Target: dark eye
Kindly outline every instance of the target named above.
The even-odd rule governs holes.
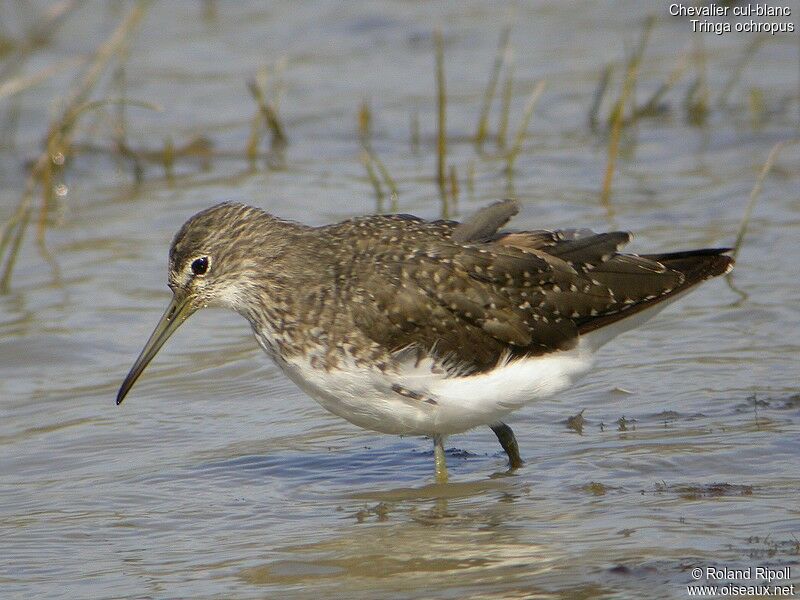
[[[208,269],[209,262],[207,257],[202,257],[193,261],[191,265],[191,269],[194,275],[202,275],[206,273]]]

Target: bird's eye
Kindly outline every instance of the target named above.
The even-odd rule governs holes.
[[[194,275],[202,275],[206,273],[208,269],[209,262],[207,257],[202,257],[195,260],[191,263],[191,269]]]

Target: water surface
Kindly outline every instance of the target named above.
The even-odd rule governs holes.
[[[648,14],[657,15],[636,90],[643,101],[698,42],[682,19],[669,19],[660,3],[521,3],[511,16],[482,2],[442,4],[376,3],[356,8],[344,3],[213,3],[210,16],[200,3],[157,3],[151,7],[131,45],[125,71],[127,95],[163,106],[161,113],[128,107],[129,144],[158,150],[169,135],[177,145],[202,134],[215,144],[210,165],[178,160],[171,182],[158,165],[147,163],[137,186],[129,164],[106,153],[84,153],[70,160],[64,182],[69,189],[46,236],[59,270],[47,266],[30,234],[22,248],[12,287],[0,300],[0,587],[3,598],[306,598],[685,597],[692,567],[799,566],[800,350],[800,151],[786,147],[765,183],[733,279],[710,282],[643,329],[607,345],[594,372],[568,394],[529,406],[511,419],[527,466],[509,476],[500,448],[488,427],[448,439],[450,484],[433,485],[431,441],[371,434],[329,415],[292,385],[259,351],[243,319],[219,310],[197,313],[169,342],[120,408],[113,406],[117,388],[167,303],[166,260],[170,238],[187,216],[220,200],[247,201],[287,218],[319,224],[379,209],[362,162],[356,129],[358,106],[368,99],[373,113],[373,147],[398,183],[398,209],[433,218],[442,212],[435,183],[435,102],[431,29],[445,31],[450,160],[462,182],[454,217],[511,194],[524,205],[516,227],[619,227],[635,231],[634,252],[731,244],[757,174],[775,142],[798,137],[798,36],[770,36],[746,64],[724,107],[714,102],[753,37],[732,35],[702,37],[712,108],[704,125],[688,124],[682,106],[696,63],[665,98],[669,111],[625,130],[610,212],[598,199],[606,161],[607,135],[589,130],[586,117],[603,68],[636,44]],[[510,17],[516,63],[510,129],[514,133],[535,80],[548,79],[511,177],[490,139],[481,155],[470,142],[502,25]],[[0,216],[5,221],[21,194],[25,161],[35,155],[55,98],[62,95],[72,76],[66,71],[24,95],[14,138],[0,148]],[[255,107],[245,82],[265,66],[281,92],[279,110],[290,140],[283,153],[252,166],[242,157]],[[92,52],[130,5],[93,3],[69,19],[26,69]],[[78,138],[111,146],[102,116]],[[564,423],[582,409],[585,423],[580,434]],[[419,121],[420,147],[410,143],[414,114]]]

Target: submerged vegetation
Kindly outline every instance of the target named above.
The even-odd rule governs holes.
[[[78,70],[71,85],[57,100],[58,109],[44,132],[40,153],[28,162],[26,182],[20,198],[0,229],[0,291],[7,291],[26,231],[33,224],[41,254],[57,271],[57,266],[47,249],[45,235],[55,209],[69,191],[63,177],[76,154],[103,154],[129,165],[134,183],[145,180],[148,165],[158,165],[168,183],[174,181],[176,169],[184,163],[210,169],[215,158],[242,160],[250,170],[258,170],[261,159],[269,170],[286,167],[285,149],[291,142],[290,125],[283,121],[279,107],[284,88],[282,77],[289,64],[285,57],[241,84],[248,89],[255,105],[242,152],[217,151],[211,135],[199,135],[177,142],[167,133],[162,147],[136,148],[127,139],[128,109],[162,110],[147,99],[128,97],[124,78],[130,45],[151,3],[147,0],[133,3],[90,57],[64,59],[29,75],[22,66],[55,35],[66,19],[76,18],[84,6],[77,0],[63,0],[32,19],[39,24],[19,39],[0,39],[0,109],[6,112],[4,139],[13,140],[13,127],[24,105],[19,100],[25,93],[67,69]],[[515,58],[512,26],[503,25],[477,112],[477,124],[471,140],[450,136],[447,125],[448,90],[446,84],[446,33],[438,29],[432,32],[432,85],[437,126],[433,139],[422,132],[417,109],[410,113],[410,144],[413,152],[434,150],[437,160],[432,178],[439,194],[443,219],[455,214],[460,193],[474,194],[476,165],[502,163],[511,194],[516,160],[525,150],[534,111],[547,86],[544,80],[524,85],[515,79]],[[643,22],[638,42],[620,65],[598,66],[598,84],[592,96],[587,98],[588,132],[607,147],[604,175],[598,183],[598,200],[613,223],[613,184],[626,135],[636,136],[636,125],[643,119],[682,116],[691,126],[704,127],[713,112],[729,110],[740,79],[755,55],[769,39],[766,35],[754,36],[733,65],[723,86],[715,92],[709,87],[706,52],[700,35],[692,36],[693,46],[680,54],[663,82],[642,102],[637,99],[649,38],[659,22],[652,16]],[[374,113],[366,100],[357,110],[358,157],[373,190],[378,211],[391,210],[400,210],[400,182],[377,152],[372,142]],[[736,239],[735,250],[738,254],[761,187],[786,140],[775,145],[758,176]],[[116,127],[106,140],[85,122],[87,115],[115,110]],[[743,92],[755,122],[764,111],[763,94],[755,87]],[[466,141],[474,147],[474,155],[461,164],[447,155],[450,148]],[[528,97],[513,129],[511,116],[514,97]],[[204,6],[204,18],[216,18],[215,2]],[[667,98],[683,82],[682,101]],[[493,107],[496,103],[496,128],[492,128]],[[609,99],[617,79],[617,97]]]

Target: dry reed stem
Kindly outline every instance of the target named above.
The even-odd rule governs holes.
[[[2,233],[0,231],[0,257],[3,257],[6,247],[12,238],[12,232],[14,232],[21,221],[25,213],[25,209],[21,211],[19,207],[10,217],[3,227]]]
[[[82,63],[84,59],[70,59],[55,63],[36,72],[31,75],[12,77],[7,80],[0,83],[0,100],[23,92],[42,83],[54,75],[61,73],[65,70]]]
[[[767,39],[767,35],[757,35],[749,43],[734,67],[730,76],[726,82],[716,101],[718,106],[725,106],[731,91],[741,77],[744,69],[747,64],[755,54],[760,47]]]
[[[418,111],[414,110],[411,115],[410,120],[410,139],[411,151],[415,154],[419,152],[420,144],[420,128]]]
[[[395,181],[384,164],[376,154],[369,148],[368,152],[372,160],[377,167],[379,172],[380,173],[390,192],[394,206],[396,207],[397,198],[399,197],[399,192]]]
[[[613,123],[609,142],[607,162],[601,194],[601,201],[611,215],[612,211],[610,201],[611,187],[615,171],[622,125],[622,117],[617,117]]]
[[[607,65],[603,71],[597,88],[594,94],[592,104],[590,108],[588,119],[589,125],[593,131],[597,128],[599,112],[613,73],[613,65]]]
[[[442,213],[444,219],[450,215],[447,204],[446,156],[447,150],[446,127],[446,93],[444,69],[444,46],[442,30],[438,29],[434,31],[436,84],[437,96],[437,182],[442,202]]]
[[[125,98],[104,98],[97,100],[89,101],[75,107],[70,113],[66,114],[58,124],[57,135],[53,136],[56,141],[63,141],[73,131],[78,119],[86,113],[108,106],[124,105],[138,107],[160,112],[164,109],[161,106],[152,102]]]
[[[163,158],[162,162],[164,169],[166,179],[171,182],[174,178],[175,147],[172,137],[168,135],[166,138],[164,143]]]
[[[638,46],[631,57],[630,63],[635,71],[634,77],[631,82],[631,88],[629,91],[629,100],[631,104],[631,113],[635,112],[636,106],[636,87],[638,79],[638,73],[647,44],[655,22],[655,17],[652,15],[646,18],[643,27]]]
[[[86,111],[114,102],[106,100],[91,102],[85,102],[111,58],[124,52],[131,32],[144,16],[149,0],[141,0],[125,17],[103,44],[99,47],[88,66],[79,84],[71,92],[67,99],[61,119],[52,123],[47,138],[47,157],[53,157],[59,153],[66,154],[77,118]],[[52,260],[45,246],[44,238],[47,214],[52,201],[53,160],[47,160],[43,163],[44,171],[39,173],[42,187],[43,197],[38,221],[37,236],[41,252],[48,260]]]
[[[601,202],[605,207],[609,217],[613,217],[613,209],[610,203],[611,188],[616,167],[616,162],[619,150],[619,144],[622,128],[625,121],[624,115],[625,109],[635,87],[636,80],[638,76],[639,68],[649,34],[652,27],[652,21],[648,20],[645,25],[638,48],[631,56],[628,62],[619,97],[613,108],[609,118],[611,129],[609,140],[608,157],[601,194]]]
[[[390,192],[390,202],[391,210],[396,211],[398,204],[399,192],[395,181],[384,164],[377,155],[372,146],[371,140],[372,134],[372,112],[368,101],[363,101],[359,109],[358,116],[358,132],[362,147],[362,159],[368,171],[368,175],[373,183],[382,208],[383,191],[374,169],[377,169]]]
[[[450,194],[451,198],[453,202],[453,206],[456,206],[459,198],[459,186],[457,172],[455,165],[451,165],[449,172]]]
[[[254,115],[251,122],[250,132],[245,150],[245,154],[252,167],[253,166],[258,156],[258,148],[261,139],[263,122],[263,114],[259,109]]]
[[[288,56],[281,56],[274,64],[273,77],[276,83],[273,86],[273,97],[272,104],[277,114],[279,111],[281,101],[286,91],[285,72],[288,66]]]
[[[510,40],[511,27],[506,25],[501,32],[497,50],[495,56],[494,62],[484,95],[477,128],[475,136],[475,141],[478,146],[482,145],[488,134],[488,128],[489,114],[494,97],[500,73],[507,58]]]
[[[513,49],[509,48],[507,61],[506,76],[503,87],[502,104],[497,134],[497,147],[503,150],[506,146],[509,117],[513,92],[514,58]]]
[[[358,116],[358,125],[359,139],[363,145],[368,145],[371,143],[372,125],[372,114],[369,102],[365,99],[359,107]]]
[[[62,168],[63,157],[68,151],[77,118],[92,106],[108,103],[108,100],[87,104],[86,99],[91,92],[108,63],[124,46],[128,37],[144,16],[149,0],[141,0],[134,5],[107,39],[99,46],[78,82],[70,91],[64,103],[64,108],[59,118],[51,122],[47,132],[45,149],[33,164],[26,182],[26,189],[19,203],[15,214],[20,215],[16,227],[7,228],[0,239],[0,248],[5,248],[7,236],[14,235],[14,245],[21,242],[30,214],[30,203],[36,188],[40,187],[43,193],[39,217],[39,243],[40,251],[47,260],[53,261],[44,245],[44,232],[47,214],[52,196],[54,167]],[[17,252],[13,244],[6,256],[5,266],[0,282],[0,289],[8,288],[16,260]],[[75,3],[64,3],[69,8]],[[58,156],[62,156],[61,160],[54,160]],[[0,261],[5,257],[0,254]]]
[[[47,141],[46,157],[50,159],[44,164],[44,168],[39,174],[39,183],[43,193],[37,225],[37,239],[42,253],[50,262],[54,262],[46,248],[45,243],[46,220],[52,203],[56,171],[60,173],[63,169],[64,157],[71,145],[71,137],[78,119],[85,114],[109,105],[123,105],[136,106],[158,111],[163,110],[159,106],[149,102],[120,98],[122,99],[104,99],[87,102],[74,108],[70,113],[62,117],[62,122],[55,128],[51,126],[51,131]],[[118,150],[122,155],[132,159],[139,170],[138,157],[127,145],[124,139],[117,138],[117,144]]]
[[[695,46],[694,51],[695,65],[697,72],[697,76],[687,95],[685,102],[685,107],[687,114],[688,121],[693,124],[702,124],[706,118],[709,108],[709,91],[707,83],[705,45],[704,47],[703,36],[692,36]]]
[[[629,119],[626,120],[626,124],[643,116],[654,114],[658,113],[658,106],[660,101],[667,92],[678,82],[688,66],[689,62],[689,54],[687,53],[682,55],[678,62],[669,75],[666,81],[662,83],[650,97],[650,98],[635,110]]]
[[[251,80],[247,82],[248,88],[255,101],[272,136],[271,143],[283,146],[287,144],[288,140],[273,104],[266,100],[263,90],[256,80]]]
[[[14,265],[19,251],[30,216],[31,211],[28,207],[23,213],[20,221],[16,229],[13,241],[8,252],[5,268],[3,272],[2,278],[0,278],[0,293],[7,293],[9,288]]]
[[[467,190],[470,196],[474,196],[475,186],[474,184],[475,180],[475,161],[471,160],[467,162],[467,167],[466,180]]]
[[[762,189],[764,180],[770,171],[779,153],[786,145],[797,143],[797,140],[779,142],[772,147],[764,164],[757,178],[749,198],[742,221],[739,228],[733,250],[733,259],[737,258],[749,224],[756,201],[760,194]]]
[[[365,149],[360,156],[362,164],[364,165],[369,179],[373,187],[375,193],[378,213],[383,212],[383,202],[385,195],[381,185],[380,179],[375,171],[373,164],[373,158]]]
[[[537,82],[529,97],[523,112],[523,116],[519,127],[516,134],[514,143],[506,157],[507,162],[506,167],[507,172],[511,173],[517,157],[522,147],[523,142],[528,129],[531,117],[534,109],[546,85],[546,81],[542,80]]]
[[[80,104],[84,103],[110,60],[124,48],[131,33],[142,19],[151,0],[139,0],[133,7],[107,39],[101,45],[94,54],[90,63],[80,82],[72,91],[65,103],[66,108],[63,114],[67,114]]]

